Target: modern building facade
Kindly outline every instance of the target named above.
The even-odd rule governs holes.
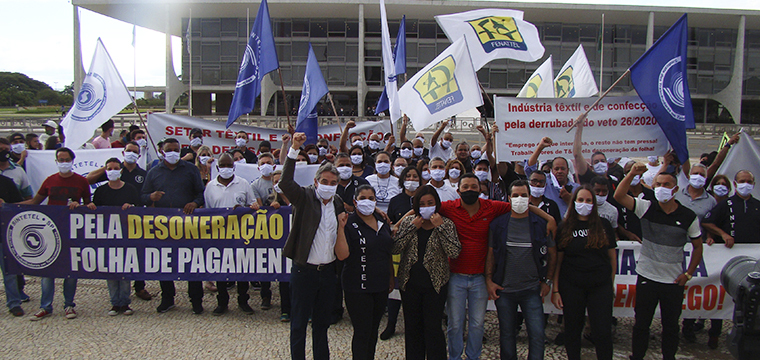
[[[406,15],[407,57],[407,75],[411,77],[451,43],[434,20],[434,16],[483,8],[509,8],[525,11],[524,19],[536,25],[546,51],[544,59],[553,54],[555,72],[559,69],[579,44],[583,44],[600,89],[605,89],[621,75],[684,13],[689,13],[689,31],[688,78],[697,122],[740,123],[760,123],[760,11],[636,6],[552,4],[519,2],[386,0],[391,38],[395,39],[402,15]],[[297,107],[310,42],[313,47],[337,107],[347,114],[365,115],[368,107],[374,106],[382,90],[382,78],[379,0],[269,0],[269,6],[288,108]],[[75,73],[83,77],[79,47],[77,6],[131,23],[183,38],[183,48],[191,38],[192,57],[183,49],[181,74],[189,74],[192,62],[193,114],[226,114],[229,108],[242,56],[259,4],[233,0],[221,1],[212,0],[150,3],[139,0],[74,0],[75,42]],[[543,59],[533,63],[505,60],[493,61],[478,72],[479,81],[490,95],[516,95],[532,72],[542,63]],[[264,115],[284,115],[285,111],[280,90],[280,74],[273,72],[265,82],[261,101],[253,113]],[[178,81],[171,59],[171,47],[167,47],[167,109],[171,108],[180,94],[189,89],[189,76],[182,76],[182,82]],[[633,91],[630,81],[627,77],[611,94],[623,95]],[[191,18],[190,37],[186,32]],[[603,13],[605,20],[603,31],[601,25]]]

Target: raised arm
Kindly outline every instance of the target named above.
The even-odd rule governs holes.
[[[348,153],[349,146],[348,148],[346,144],[349,139],[349,137],[350,129],[354,128],[356,126],[355,121],[351,120],[345,126],[341,135],[339,139],[339,151],[344,153]]]
[[[303,201],[306,190],[296,183],[294,179],[295,165],[295,161],[300,148],[306,140],[306,135],[303,133],[294,133],[291,147],[288,153],[283,167],[283,171],[279,185],[285,196],[295,205],[299,204]]]
[[[552,145],[552,140],[548,137],[543,137],[536,147],[536,148],[533,153],[528,160],[528,166],[533,166],[537,164],[538,163],[538,159],[544,149]]]
[[[585,159],[582,152],[582,138],[583,124],[585,120],[585,119],[577,123],[573,146],[573,155],[575,160],[577,176],[580,178],[582,176],[588,171],[589,167],[588,163]]]
[[[431,148],[435,145],[438,140],[438,139],[443,132],[449,121],[447,119],[446,121],[442,121],[441,124],[434,134],[432,135],[431,140]]]
[[[614,198],[618,203],[624,207],[629,210],[633,210],[635,203],[634,198],[630,195],[628,195],[628,191],[632,180],[636,175],[641,175],[648,170],[647,169],[646,165],[642,163],[636,163],[629,172],[623,179],[619,184],[614,194]]]
[[[90,185],[97,183],[100,178],[105,174],[105,166],[99,168],[88,173],[86,177],[87,180]]]
[[[409,119],[407,115],[403,113],[403,117],[402,124],[399,131],[399,136],[400,142],[408,141],[407,140],[407,136],[406,136]]]
[[[735,145],[739,141],[740,137],[740,133],[736,133],[731,137],[727,143],[727,145],[723,147],[707,170],[707,179],[711,179],[715,174],[720,166],[721,166],[727,155],[731,146]]]
[[[291,138],[289,134],[284,134],[282,137],[282,143],[279,156],[279,162],[280,164],[284,164],[287,157],[288,151],[289,151],[290,139]]]

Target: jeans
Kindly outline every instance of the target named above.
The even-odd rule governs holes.
[[[606,281],[595,285],[591,285],[575,282],[560,274],[559,290],[564,306],[563,310],[565,329],[565,344],[568,360],[581,360],[581,336],[585,323],[585,315],[587,310],[594,342],[597,360],[611,360],[613,356],[612,334],[613,288],[611,279],[606,277]]]
[[[306,332],[310,315],[312,318],[312,336],[313,356],[314,360],[328,360],[330,356],[328,343],[327,332],[330,325],[331,311],[331,306],[334,300],[337,284],[337,280],[334,263],[323,266],[320,270],[310,267],[303,267],[293,264],[291,272],[291,301],[292,309],[290,327],[290,341],[291,359],[296,360],[305,360]]]
[[[112,306],[127,306],[131,303],[130,296],[131,293],[130,282],[129,280],[107,280],[107,284],[110,296]]]
[[[467,359],[472,360],[479,359],[482,349],[482,341],[484,330],[484,321],[488,298],[484,274],[465,274],[451,273],[448,291],[448,326],[447,331],[449,360],[460,359],[463,349]],[[466,318],[469,322],[467,328],[468,332],[466,348],[463,343],[465,323]]]
[[[378,331],[385,309],[388,297],[388,291],[383,291],[375,293],[361,292],[350,292],[346,291],[344,295],[346,305],[354,331],[352,339],[352,359],[357,360],[371,360],[375,359],[375,353],[378,336]]]
[[[538,288],[514,292],[498,292],[499,298],[494,301],[498,312],[500,335],[500,358],[504,360],[517,360],[516,339],[517,334],[516,331],[517,307],[520,306],[525,322],[529,340],[529,352],[528,359],[533,360],[539,360],[544,358],[544,314],[543,306],[540,295],[540,285]]]
[[[446,359],[446,340],[442,328],[442,322],[448,290],[446,284],[441,288],[439,293],[433,288],[420,288],[407,283],[406,290],[401,291],[401,295],[403,306],[405,326],[405,347],[407,360],[418,360],[433,359]]]
[[[656,308],[659,302],[661,312],[662,332],[662,356],[664,360],[671,360],[675,358],[679,342],[679,319],[682,310],[684,287],[677,284],[666,284],[653,281],[639,275],[637,279],[635,306],[635,320],[632,337],[632,360],[639,360],[644,358],[648,347],[651,322]]]
[[[41,295],[40,308],[52,313],[53,309],[54,292],[55,278],[41,278]],[[64,307],[75,307],[74,298],[76,291],[77,279],[65,278],[63,282]]]
[[[0,268],[3,273],[3,277],[4,287],[6,294],[6,304],[9,309],[21,306],[21,292],[19,288],[17,275],[8,274],[5,267],[4,260],[4,256],[2,246],[0,246]]]

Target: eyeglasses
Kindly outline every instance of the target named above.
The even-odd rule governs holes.
[[[546,181],[547,180],[531,179],[530,182],[531,185],[537,186],[541,186],[545,185]]]

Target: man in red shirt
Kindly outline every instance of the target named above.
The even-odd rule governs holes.
[[[38,205],[48,198],[48,205],[59,205],[68,206],[71,210],[80,205],[80,201],[92,209],[96,207],[91,202],[90,186],[86,178],[72,171],[72,166],[75,155],[73,151],[65,147],[56,150],[56,162],[59,172],[46,178],[34,198],[21,203],[25,204]],[[30,321],[37,321],[51,314],[53,309],[52,304],[54,296],[54,278],[41,278],[41,301],[40,310],[30,317]],[[63,280],[63,286],[65,317],[69,319],[75,319],[77,314],[74,308],[74,296],[76,291],[77,279],[68,278]]]
[[[480,181],[473,173],[467,173],[461,176],[457,190],[462,198],[442,203],[440,213],[454,222],[462,249],[458,258],[450,260],[450,276],[448,292],[448,326],[447,331],[449,360],[460,359],[463,351],[468,359],[480,359],[484,329],[484,320],[488,298],[488,293],[484,274],[488,243],[488,232],[491,221],[498,216],[511,211],[510,203],[479,198],[480,192]],[[531,204],[530,210],[548,221],[547,232],[553,234],[556,229],[556,223],[552,217]],[[465,318],[469,319],[466,349],[463,342]]]

